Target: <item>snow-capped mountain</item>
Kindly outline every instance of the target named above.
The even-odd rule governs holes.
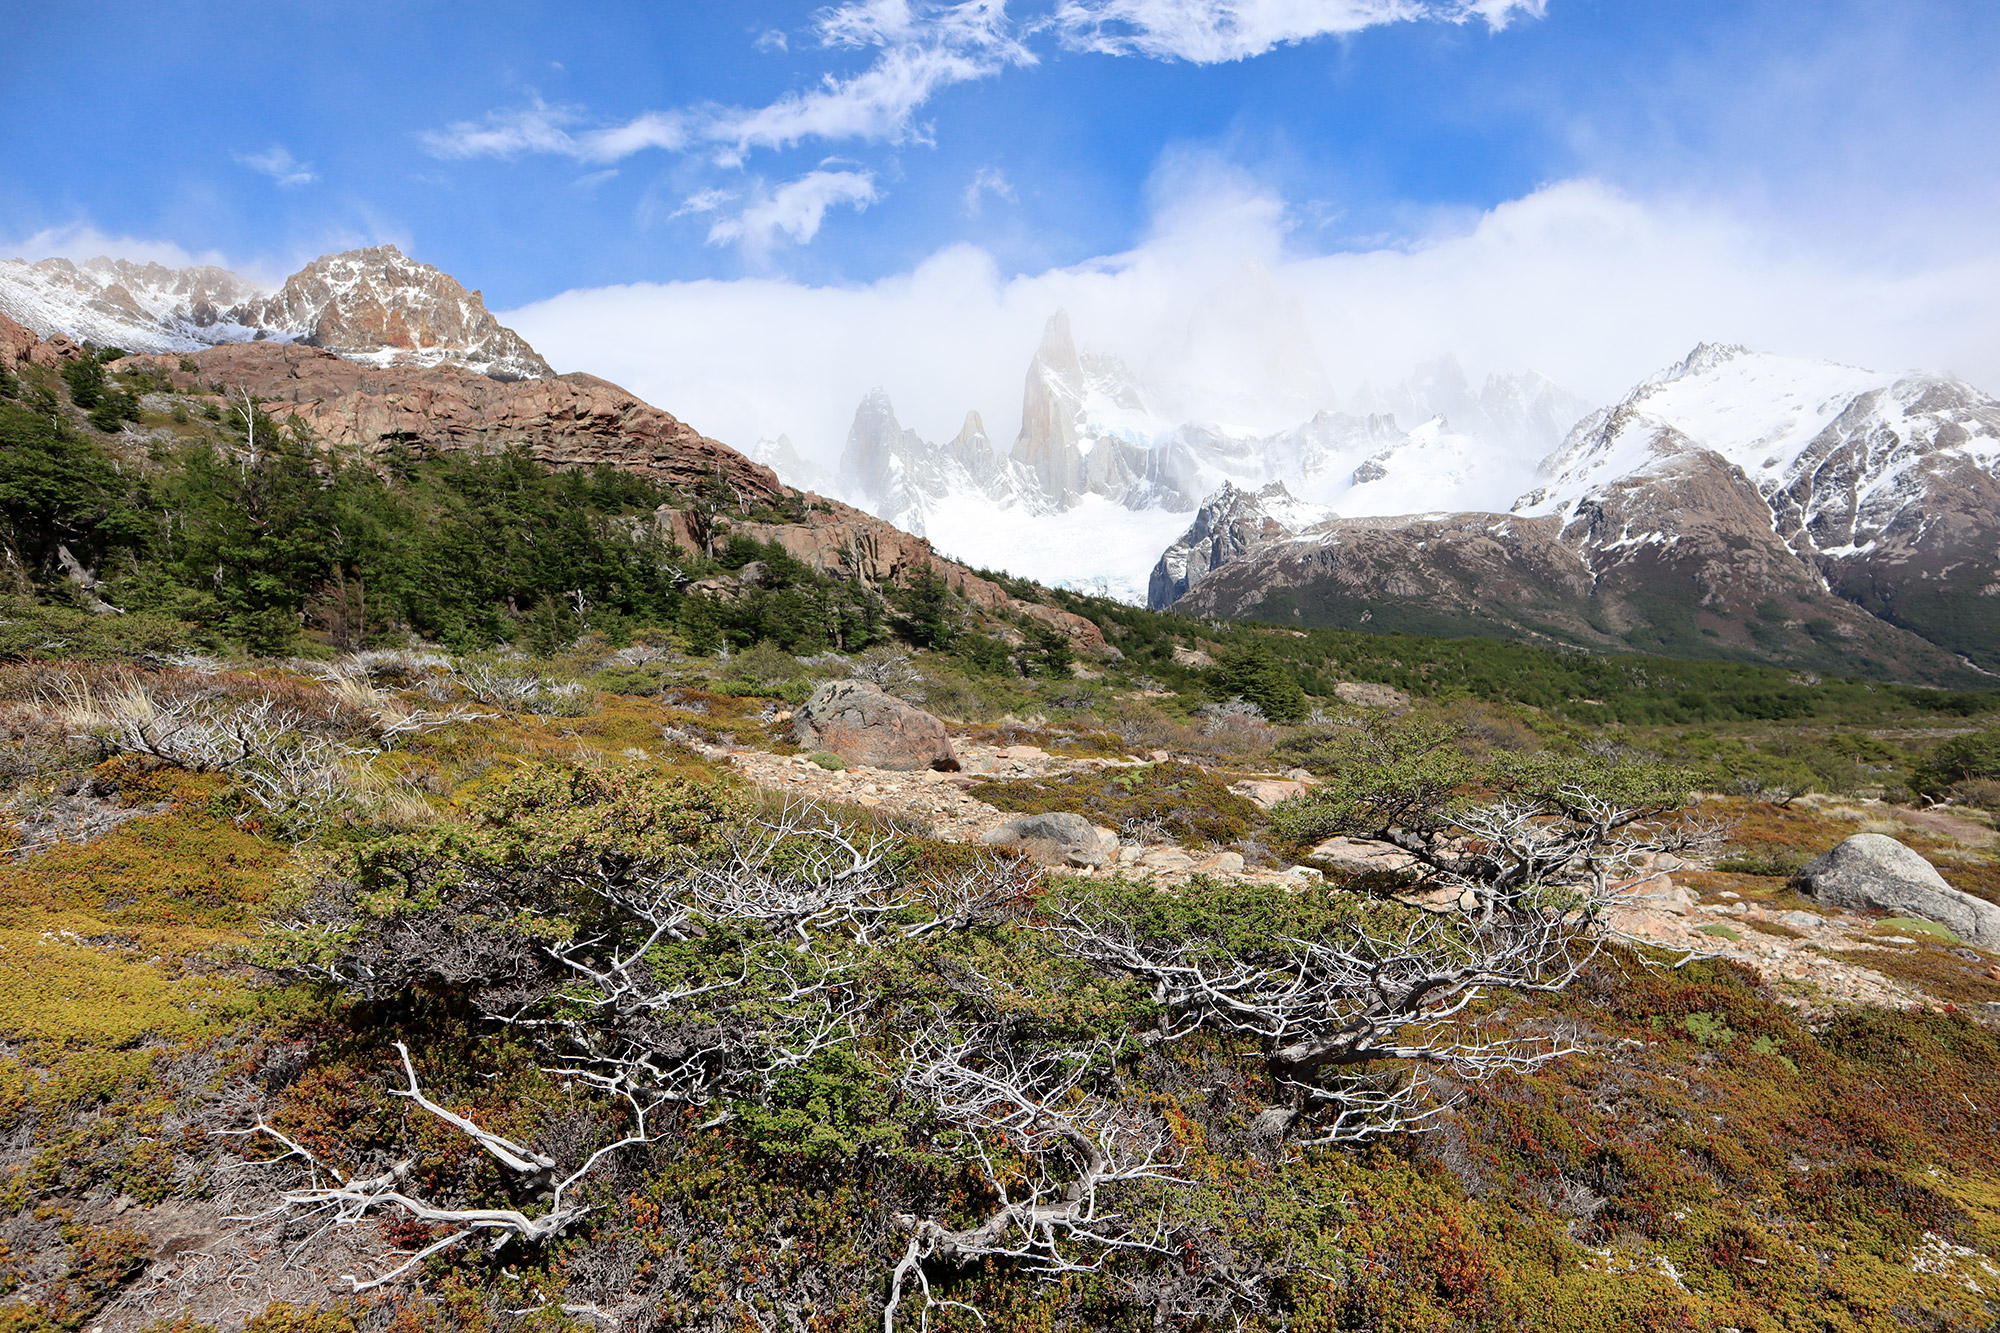
[[[1514,505],[1516,513],[1553,515],[1567,522],[1611,487],[1661,472],[1692,451],[1708,451],[1743,473],[1771,507],[1773,527],[1800,556],[1838,559],[1870,551],[1892,533],[1923,526],[1924,508],[1941,468],[2000,476],[2000,401],[1956,379],[1928,374],[1889,375],[1834,363],[1756,353],[1742,347],[1701,344],[1681,363],[1638,385],[1621,403],[1587,417],[1543,467],[1547,480]],[[1643,535],[1626,533],[1621,541],[1644,540]]]
[[[1868,661],[1883,674],[1915,663],[1933,679],[1949,675],[1953,653],[1990,670],[2000,664],[2000,401],[1958,380],[1934,374],[1888,374],[1704,343],[1680,363],[1642,382],[1615,406],[1590,414],[1543,464],[1541,482],[1502,513],[1414,516],[1362,529],[1342,516],[1311,523],[1238,492],[1218,492],[1155,568],[1153,602],[1213,613],[1332,618],[1418,602],[1431,623],[1447,622],[1584,643],[1762,657],[1838,667]],[[1425,578],[1452,567],[1449,596]]]
[[[770,468],[793,487],[826,496],[832,496],[837,490],[833,474],[821,466],[802,457],[788,435],[780,434],[777,438],[760,440],[746,453],[752,460]]]
[[[321,256],[271,291],[220,267],[173,269],[100,257],[79,265],[66,259],[0,261],[0,311],[43,337],[60,335],[135,352],[189,352],[224,343],[255,341],[299,342],[377,365],[457,364],[504,381],[551,377],[555,372],[522,338],[493,319],[478,291],[468,291],[448,275],[387,245]]]
[[[502,380],[550,378],[555,372],[517,333],[504,327],[486,310],[481,292],[469,291],[440,269],[409,259],[391,244],[321,256],[287,279],[278,291],[235,312],[242,323],[288,335],[291,339],[377,365],[435,365],[449,361]]]
[[[1491,376],[1476,394],[1454,361],[1438,361],[1376,398],[1404,413],[1408,428],[1391,411],[1345,412],[1326,407],[1275,433],[1209,419],[1183,419],[1167,405],[1186,391],[1153,384],[1113,355],[1078,347],[1066,311],[1051,316],[1024,378],[1020,429],[1007,453],[996,450],[976,410],[949,442],[933,443],[900,423],[884,390],[870,392],[857,409],[834,483],[839,497],[916,533],[931,535],[966,559],[1138,602],[1147,592],[1150,556],[1208,496],[1224,485],[1253,493],[1279,481],[1299,503],[1322,506],[1326,514],[1381,515],[1421,509],[1505,506],[1533,479],[1537,465],[1590,406],[1537,375]],[[1309,342],[1286,351],[1304,332],[1279,319],[1263,329],[1260,356],[1283,363],[1261,382],[1243,365],[1230,369],[1223,397],[1268,390],[1287,411],[1310,394],[1334,399]],[[759,454],[791,483],[816,489],[803,461]],[[1144,560],[1109,549],[1112,530],[1147,544]],[[1197,317],[1189,341],[1200,345],[1202,321]],[[1202,352],[1210,366],[1228,361]]]
[[[75,340],[145,352],[193,351],[216,343],[251,340],[258,332],[234,320],[234,309],[265,293],[265,289],[223,268],[204,266],[177,269],[100,257],[78,264],[61,257],[32,263],[19,259],[0,261],[0,311],[45,339],[60,334]]]

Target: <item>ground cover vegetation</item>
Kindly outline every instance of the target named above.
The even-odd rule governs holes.
[[[261,1333],[586,1329],[1968,1329],[1992,1327],[2000,1281],[1998,959],[1892,920],[1856,954],[1938,999],[1912,1013],[1799,1002],[1742,967],[1613,941],[1600,912],[1613,885],[1663,854],[1707,855],[1701,889],[1801,909],[1788,876],[1846,833],[1887,820],[1961,887],[2000,901],[2000,867],[1952,830],[1988,829],[2000,734],[1987,697],[1661,659],[1598,659],[1510,644],[1201,624],[1013,583],[1014,592],[1094,619],[1119,658],[967,605],[936,579],[880,590],[827,579],[764,545],[676,552],[647,523],[669,495],[617,474],[549,474],[524,458],[328,460],[282,423],[175,414],[107,357],[75,378],[23,377],[0,405],[0,503],[16,585],[0,623],[0,767],[9,833],[0,891],[0,1329],[255,1328]],[[1438,914],[1394,900],[1409,876],[1331,872],[1290,886],[1197,877],[1174,890],[1049,872],[867,808],[792,803],[735,778],[726,747],[789,750],[785,713],[820,681],[860,675],[949,718],[961,736],[1125,763],[972,787],[1004,809],[1079,811],[1142,847],[1162,839],[1282,864],[1332,835],[1405,851],[1465,908]],[[1307,797],[1267,810],[1233,789],[1238,776],[1303,770],[1321,779]],[[131,417],[178,440],[119,452]],[[1335,688],[1356,681],[1403,692],[1359,706]]]

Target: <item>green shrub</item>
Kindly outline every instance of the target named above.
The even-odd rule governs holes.
[[[810,761],[823,769],[830,771],[844,771],[849,765],[838,754],[822,751],[809,756]]]
[[[1955,784],[1976,780],[2000,779],[2000,728],[1993,728],[1951,738],[1934,747],[1917,765],[1910,778],[1911,789],[1933,799],[1942,799]]]
[[[1305,717],[1308,709],[1307,698],[1290,666],[1277,656],[1266,639],[1260,636],[1244,644],[1223,649],[1212,674],[1215,691],[1222,698],[1240,698],[1257,706],[1265,718],[1274,722],[1293,722]]]

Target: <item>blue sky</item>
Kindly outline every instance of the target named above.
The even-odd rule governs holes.
[[[0,249],[200,257],[274,279],[323,251],[389,239],[479,288],[568,370],[610,362],[644,391],[707,407],[736,434],[786,428],[786,413],[823,417],[870,369],[853,358],[797,405],[749,414],[724,406],[811,377],[851,298],[871,297],[880,380],[924,356],[890,332],[899,324],[999,320],[1006,330],[953,351],[1000,367],[928,370],[925,430],[1016,385],[1045,297],[1067,304],[1079,275],[1171,268],[1184,306],[1253,256],[1305,299],[1335,382],[1392,372],[1366,357],[1457,351],[1475,369],[1504,367],[1508,309],[1527,314],[1518,355],[1599,394],[1651,370],[1654,341],[1605,329],[1651,319],[1663,350],[1697,327],[1817,355],[1905,358],[2000,377],[1994,319],[1977,317],[2000,241],[2000,5],[1710,0],[874,0],[830,6],[768,3],[537,4],[192,3],[171,6],[13,4],[0,61],[11,125],[0,143]],[[651,362],[702,357],[652,327],[700,315],[718,346],[746,361],[741,382],[713,394]],[[1408,306],[1449,307],[1454,262],[1512,266],[1461,328],[1446,315],[1411,328]],[[1615,273],[1650,264],[1659,310],[1593,304],[1601,273],[1570,263],[1581,250]],[[808,338],[782,356],[754,358],[773,321],[804,324]],[[1152,298],[1106,295],[1101,340],[1138,339],[1114,317]],[[1347,347],[1333,328],[1373,322],[1387,331]],[[954,309],[966,281],[984,294]]]

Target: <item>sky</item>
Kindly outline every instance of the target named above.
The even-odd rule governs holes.
[[[387,241],[461,279],[558,366],[612,378],[739,448],[785,432],[809,455],[831,460],[862,392],[886,386],[906,424],[943,439],[975,408],[1003,448],[1018,425],[1023,372],[1050,313],[1069,310],[1080,343],[1122,356],[1192,413],[1270,427],[1298,408],[1301,364],[1327,408],[1448,353],[1473,376],[1534,368],[1592,401],[1608,401],[1704,339],[1889,368],[1936,367],[2000,388],[2000,5],[1913,0],[1035,0],[550,4],[214,2],[73,6],[11,0],[0,64],[10,124],[0,139],[0,254],[215,262],[272,283],[318,253]]]

